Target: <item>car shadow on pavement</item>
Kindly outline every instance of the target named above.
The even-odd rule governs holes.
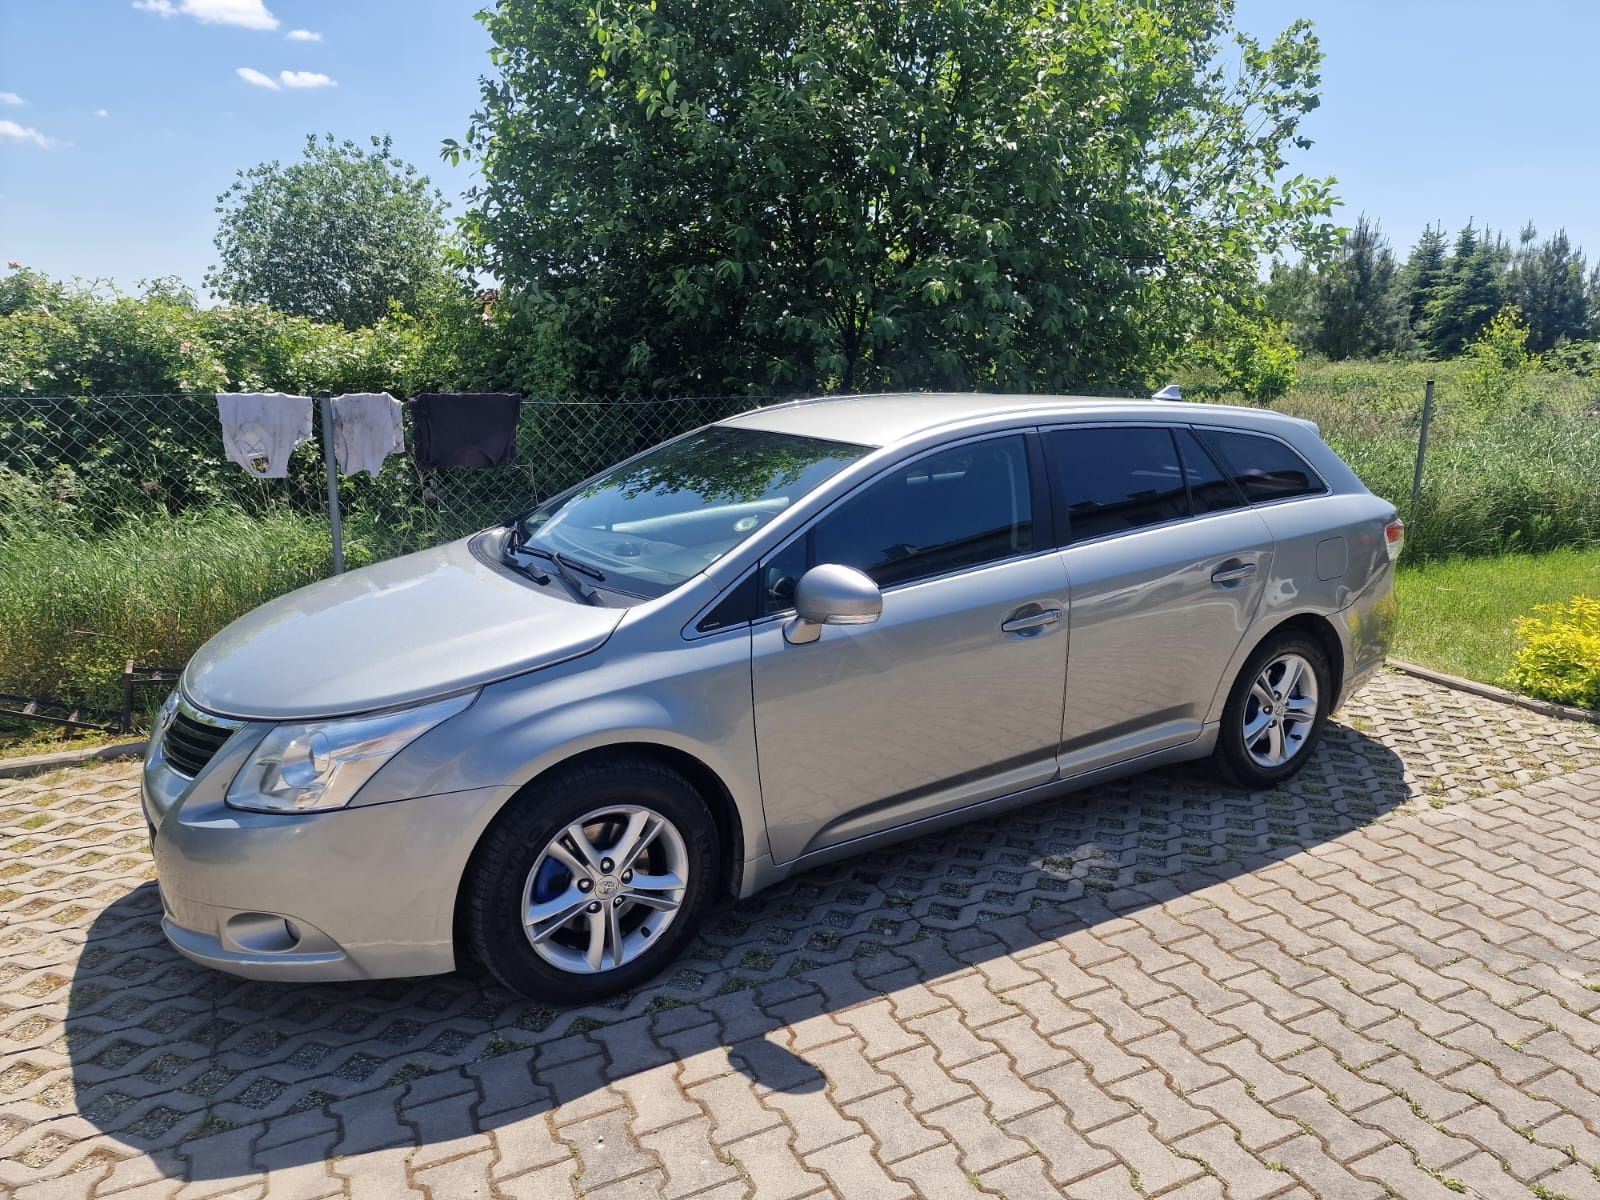
[[[439,1144],[579,1103],[598,1114],[625,1101],[636,1115],[687,1104],[684,1089],[715,1088],[738,1072],[763,1095],[804,1095],[836,1083],[830,1068],[807,1059],[815,1029],[854,1005],[997,961],[1282,860],[1371,822],[1414,798],[1400,758],[1388,747],[1345,724],[1332,723],[1312,763],[1286,787],[1254,794],[1221,788],[1199,768],[1160,769],[814,870],[717,914],[674,967],[650,985],[606,1003],[561,1011],[533,1004],[469,975],[337,985],[281,985],[240,980],[190,964],[165,945],[155,884],[136,886],[94,919],[71,983],[65,1022],[76,1111],[165,1176],[215,1180],[398,1146]]]

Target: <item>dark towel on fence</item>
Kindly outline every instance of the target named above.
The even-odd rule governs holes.
[[[487,468],[505,466],[515,461],[516,432],[522,395],[502,393],[429,393],[416,396],[413,401],[415,459],[419,467]]]

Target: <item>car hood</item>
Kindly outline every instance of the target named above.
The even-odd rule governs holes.
[[[494,681],[588,653],[605,643],[627,610],[579,604],[557,585],[544,589],[479,559],[465,540],[351,571],[279,597],[227,626],[196,653],[183,674],[182,691],[199,707],[227,717],[272,720],[330,717],[403,705]]]

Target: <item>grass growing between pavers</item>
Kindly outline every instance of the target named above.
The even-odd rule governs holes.
[[[1396,581],[1401,613],[1394,651],[1396,658],[1486,683],[1501,683],[1517,649],[1516,622],[1541,604],[1562,604],[1576,594],[1600,595],[1600,548],[1557,550],[1539,554],[1510,554],[1484,558],[1458,559],[1401,567]]]
[[[0,759],[48,754],[70,750],[90,748],[128,739],[132,735],[76,730],[60,726],[0,720]]]

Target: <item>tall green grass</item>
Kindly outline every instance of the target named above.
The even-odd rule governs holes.
[[[142,665],[182,665],[200,644],[233,619],[270,598],[326,576],[332,567],[327,523],[281,510],[249,515],[232,508],[206,508],[175,516],[148,513],[131,517],[102,534],[87,531],[65,516],[33,509],[0,513],[0,692],[59,697],[115,710],[120,704],[120,675],[128,658]]]
[[[1327,440],[1373,491],[1395,503],[1408,523],[1406,561],[1600,544],[1600,380],[1555,373],[1536,373],[1505,397],[1472,397],[1462,363],[1394,363],[1303,364],[1295,391],[1272,407],[1316,422]],[[1421,502],[1413,511],[1410,496],[1426,378],[1438,380]]]

